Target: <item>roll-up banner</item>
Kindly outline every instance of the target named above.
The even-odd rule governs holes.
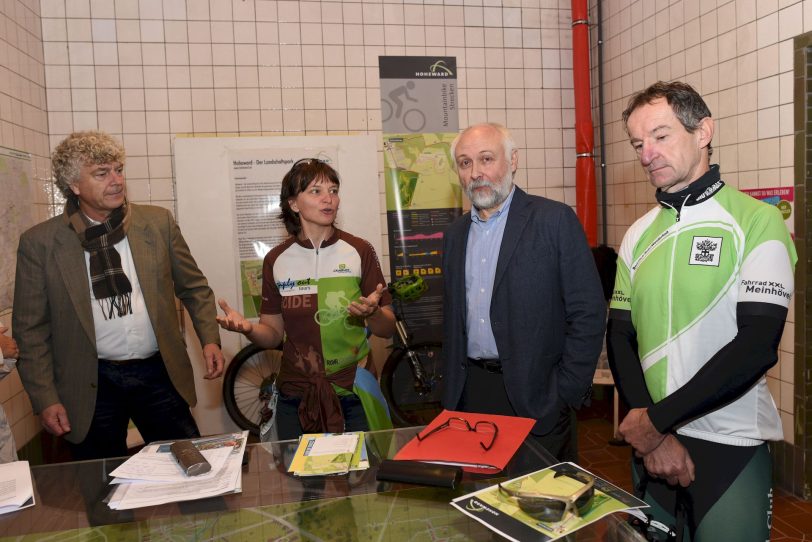
[[[456,57],[381,56],[379,60],[387,218],[391,276],[393,281],[411,274],[419,274],[430,288],[419,300],[403,304],[404,314],[415,341],[442,341],[442,250],[444,229],[462,213],[462,196],[449,147],[459,131]]]

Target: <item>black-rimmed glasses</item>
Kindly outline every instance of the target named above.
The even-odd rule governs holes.
[[[447,428],[474,432],[480,434],[489,439],[489,443],[480,442],[480,446],[486,451],[490,450],[496,439],[498,432],[498,426],[493,422],[485,420],[475,421],[473,427],[465,418],[455,417],[449,417],[446,421],[434,428],[424,435],[416,434],[418,441],[422,441],[432,435]]]
[[[579,517],[589,506],[594,496],[595,478],[585,473],[557,472],[554,477],[567,476],[585,484],[570,495],[554,495],[514,490],[498,484],[499,492],[508,497],[515,500],[522,511],[535,518],[545,522],[555,523],[563,520],[567,513],[570,512]]]

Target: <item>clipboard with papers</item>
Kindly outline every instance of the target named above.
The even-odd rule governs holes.
[[[468,472],[479,473],[495,473],[503,470],[527,436],[535,423],[534,419],[518,417],[444,410],[396,454],[394,460],[411,460],[459,466]]]

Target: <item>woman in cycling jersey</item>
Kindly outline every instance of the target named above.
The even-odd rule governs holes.
[[[337,228],[335,223],[339,205],[339,175],[329,164],[316,158],[297,161],[283,179],[280,197],[281,216],[290,237],[266,254],[263,265],[262,301],[259,322],[251,323],[221,299],[220,305],[226,315],[216,318],[222,328],[244,334],[253,343],[264,348],[275,348],[282,342],[282,364],[276,383],[280,392],[275,421],[279,440],[292,439],[303,433],[371,430],[391,427],[386,405],[373,376],[357,365],[369,354],[367,331],[384,338],[391,337],[395,329],[395,317],[378,259],[370,243]]]

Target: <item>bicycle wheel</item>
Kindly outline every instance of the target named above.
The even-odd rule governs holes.
[[[422,387],[417,382],[409,358],[409,348],[397,347],[387,359],[381,373],[381,389],[388,403],[393,422],[398,427],[402,427],[427,424],[442,411],[441,400],[441,372],[443,360],[441,342],[427,342],[413,345],[410,349],[419,359],[425,378]]]
[[[255,435],[259,435],[259,426],[261,422],[262,410],[268,398],[263,400],[260,395],[269,391],[279,369],[281,362],[282,351],[278,349],[267,350],[251,344],[239,351],[231,361],[225,373],[223,385],[223,398],[225,407],[230,417],[241,429],[248,430]]]

